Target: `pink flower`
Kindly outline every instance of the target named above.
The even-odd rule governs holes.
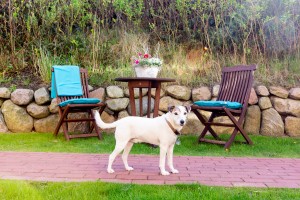
[[[139,60],[135,60],[135,64],[139,64]]]
[[[138,53],[139,58],[141,55],[142,57],[142,53]]]
[[[144,58],[149,58],[149,54],[144,54]]]

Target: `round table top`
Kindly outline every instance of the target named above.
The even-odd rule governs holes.
[[[121,78],[116,78],[115,81],[125,82],[136,81],[150,81],[165,82],[175,82],[176,80],[172,78],[159,78],[143,77],[119,77]]]

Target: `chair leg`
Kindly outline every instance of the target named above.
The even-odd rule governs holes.
[[[225,149],[227,149],[225,150],[229,149],[236,136],[238,132],[238,130],[235,126],[235,128],[228,141],[225,143],[224,148]]]
[[[212,113],[206,124],[205,124],[208,129],[213,137],[217,140],[221,140],[216,132],[212,129],[210,124],[207,124],[213,122],[213,120],[215,117],[215,113]]]
[[[88,133],[92,133],[92,132],[94,128],[94,124],[89,121],[87,121],[88,125]],[[92,111],[93,110],[89,110],[88,112],[87,110],[88,115],[90,118],[94,118]]]
[[[191,110],[194,112],[197,117],[205,127],[199,137],[198,139],[199,143],[201,139],[204,138],[207,133],[208,130],[216,140],[220,140],[220,139],[216,132],[211,128],[210,124],[208,124],[208,122],[212,122],[214,117],[215,117],[215,115],[213,112],[207,122],[202,115],[195,109]]]
[[[62,111],[60,108],[59,111],[60,118],[55,130],[54,135],[57,136],[58,134],[58,132],[61,126],[63,125],[63,129],[64,135],[67,141],[69,141],[68,131],[67,122],[65,120],[67,117],[68,112],[69,108],[67,107],[62,113]]]
[[[63,130],[64,134],[66,140],[69,141],[70,139],[68,133],[68,127],[67,123],[69,122],[64,122],[62,126],[63,126]]]
[[[54,136],[57,136],[60,128],[63,122],[64,122],[64,118],[62,117],[63,113],[61,109],[59,107],[59,117],[60,117],[54,132]]]
[[[229,149],[231,144],[234,140],[235,136],[237,135],[238,131],[240,131],[242,135],[248,144],[252,145],[253,143],[242,127],[241,125],[243,120],[243,118],[244,117],[240,116],[238,122],[231,113],[231,112],[226,109],[224,109],[226,113],[235,126],[235,128],[228,141],[225,145],[224,147],[225,149]]]
[[[56,127],[53,135],[56,136],[58,135],[58,132],[61,126],[62,122],[60,122],[60,119]]]
[[[92,126],[91,131],[92,131],[94,127],[95,129],[95,131],[98,136],[99,140],[102,140],[103,139],[102,134],[97,125],[96,126],[95,116],[94,118],[94,113],[91,111],[90,113],[92,117],[94,120],[92,122]],[[99,113],[100,115],[103,111],[100,113],[100,110]]]
[[[207,133],[208,129],[206,125],[205,127],[201,133],[198,138],[198,143],[202,142],[201,141],[201,139],[203,139]]]

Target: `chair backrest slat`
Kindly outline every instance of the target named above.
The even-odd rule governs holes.
[[[80,69],[81,79],[83,94],[83,98],[89,98],[88,82],[88,73],[87,69],[80,68],[82,69]]]
[[[240,102],[240,99],[244,96],[243,93],[245,91],[245,87],[247,87],[246,84],[242,84],[245,83],[247,80],[246,76],[245,78],[245,73],[241,72],[236,72],[238,73],[237,78],[238,76],[238,83],[237,85],[241,86],[237,88],[236,89],[235,97],[231,100],[237,102]]]
[[[240,87],[236,87],[234,91],[233,89],[232,100],[232,101],[236,101],[234,102],[238,101],[239,97],[239,94],[240,96],[242,90],[244,89]],[[240,72],[234,72],[238,75],[235,76],[236,80],[234,81],[236,81],[236,85],[240,85],[240,82],[243,81],[243,77],[241,75],[240,77]]]
[[[243,101],[246,99],[248,91],[249,93],[250,91],[252,86],[251,75],[251,71],[245,71],[247,72],[243,73],[243,78],[245,81],[246,82],[242,85],[243,89],[242,87],[240,94],[239,99],[242,104],[246,102]],[[250,84],[251,82],[251,86]]]
[[[228,87],[228,91],[225,96],[228,101],[233,101],[233,97],[236,92],[236,87],[238,84],[237,80],[238,82],[239,80],[239,76],[237,76],[237,72],[233,72],[231,73],[226,73],[228,74],[228,78],[227,82],[229,86]]]
[[[244,101],[248,101],[250,94],[252,86],[253,80],[253,71],[256,70],[256,65],[251,65],[249,66],[241,66],[227,67],[223,68],[222,73],[222,77],[218,96],[217,100],[226,101],[230,101],[239,102],[242,104],[247,103],[249,103]]]

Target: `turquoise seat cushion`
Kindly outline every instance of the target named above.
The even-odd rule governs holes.
[[[78,99],[70,99],[60,103],[59,106],[62,107],[66,106],[70,104],[96,104],[100,102],[101,102],[101,100],[97,98],[82,98]]]
[[[193,103],[196,105],[206,107],[224,107],[234,109],[238,109],[242,107],[242,104],[238,102],[224,101],[197,101]]]

